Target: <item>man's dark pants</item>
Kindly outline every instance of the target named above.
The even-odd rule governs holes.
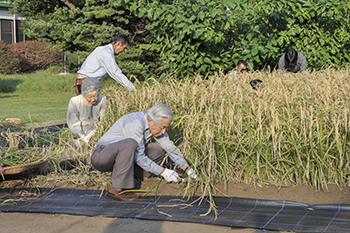
[[[137,150],[137,142],[133,139],[126,139],[107,145],[100,145],[96,147],[91,157],[91,162],[94,167],[98,170],[102,172],[112,172],[112,188],[116,190],[121,189],[131,189],[135,187],[135,183],[134,176],[143,179],[148,177],[149,173],[138,166],[139,165],[134,164],[134,160],[135,154]],[[150,159],[159,165],[165,156],[165,150],[155,143],[151,143],[146,145],[145,153]]]

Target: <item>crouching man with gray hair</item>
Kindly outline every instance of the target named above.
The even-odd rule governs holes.
[[[135,187],[135,182],[134,178],[135,172],[139,167],[143,169],[143,178],[147,177],[150,172],[157,175],[161,175],[167,182],[177,182],[180,180],[179,176],[175,171],[159,166],[167,151],[172,161],[174,162],[192,178],[197,178],[194,170],[190,167],[180,151],[169,138],[166,130],[170,125],[173,118],[173,114],[169,107],[165,104],[157,104],[149,109],[145,112],[136,112],[125,115],[118,119],[108,131],[101,137],[96,146],[91,158],[92,165],[98,170],[102,172],[112,172],[112,184],[108,191],[108,195],[119,200],[131,200],[140,196],[131,190]],[[148,143],[153,137],[157,143]],[[122,192],[126,190],[130,190],[127,192]]]

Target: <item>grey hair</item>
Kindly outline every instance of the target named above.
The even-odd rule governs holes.
[[[173,120],[173,113],[167,105],[162,103],[160,103],[155,105],[146,111],[147,115],[147,118],[151,118],[154,124],[156,124],[162,122],[163,118],[165,118],[171,121]]]
[[[83,96],[88,93],[94,91],[98,91],[99,95],[101,91],[101,86],[99,80],[96,80],[98,79],[91,77],[87,77],[83,82],[81,86],[81,91]]]

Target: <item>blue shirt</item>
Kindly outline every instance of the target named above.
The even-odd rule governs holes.
[[[101,137],[96,146],[101,145],[105,145],[125,139],[130,138],[134,139],[137,143],[137,151],[135,155],[135,161],[139,166],[145,170],[153,173],[159,175],[163,168],[154,162],[149,158],[145,154],[145,146],[153,137],[159,145],[168,153],[171,160],[181,167],[182,165],[187,164],[187,162],[180,151],[169,138],[168,134],[166,133],[158,137],[154,137],[151,133],[149,129],[148,120],[148,115],[144,112],[135,112],[125,115],[116,121],[110,129]]]

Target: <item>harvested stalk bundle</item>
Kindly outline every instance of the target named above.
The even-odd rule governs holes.
[[[38,162],[44,160],[45,158],[32,149],[21,150],[17,150],[10,148],[9,149],[1,152],[0,155],[0,160],[3,164],[4,167],[21,165],[25,164]]]

